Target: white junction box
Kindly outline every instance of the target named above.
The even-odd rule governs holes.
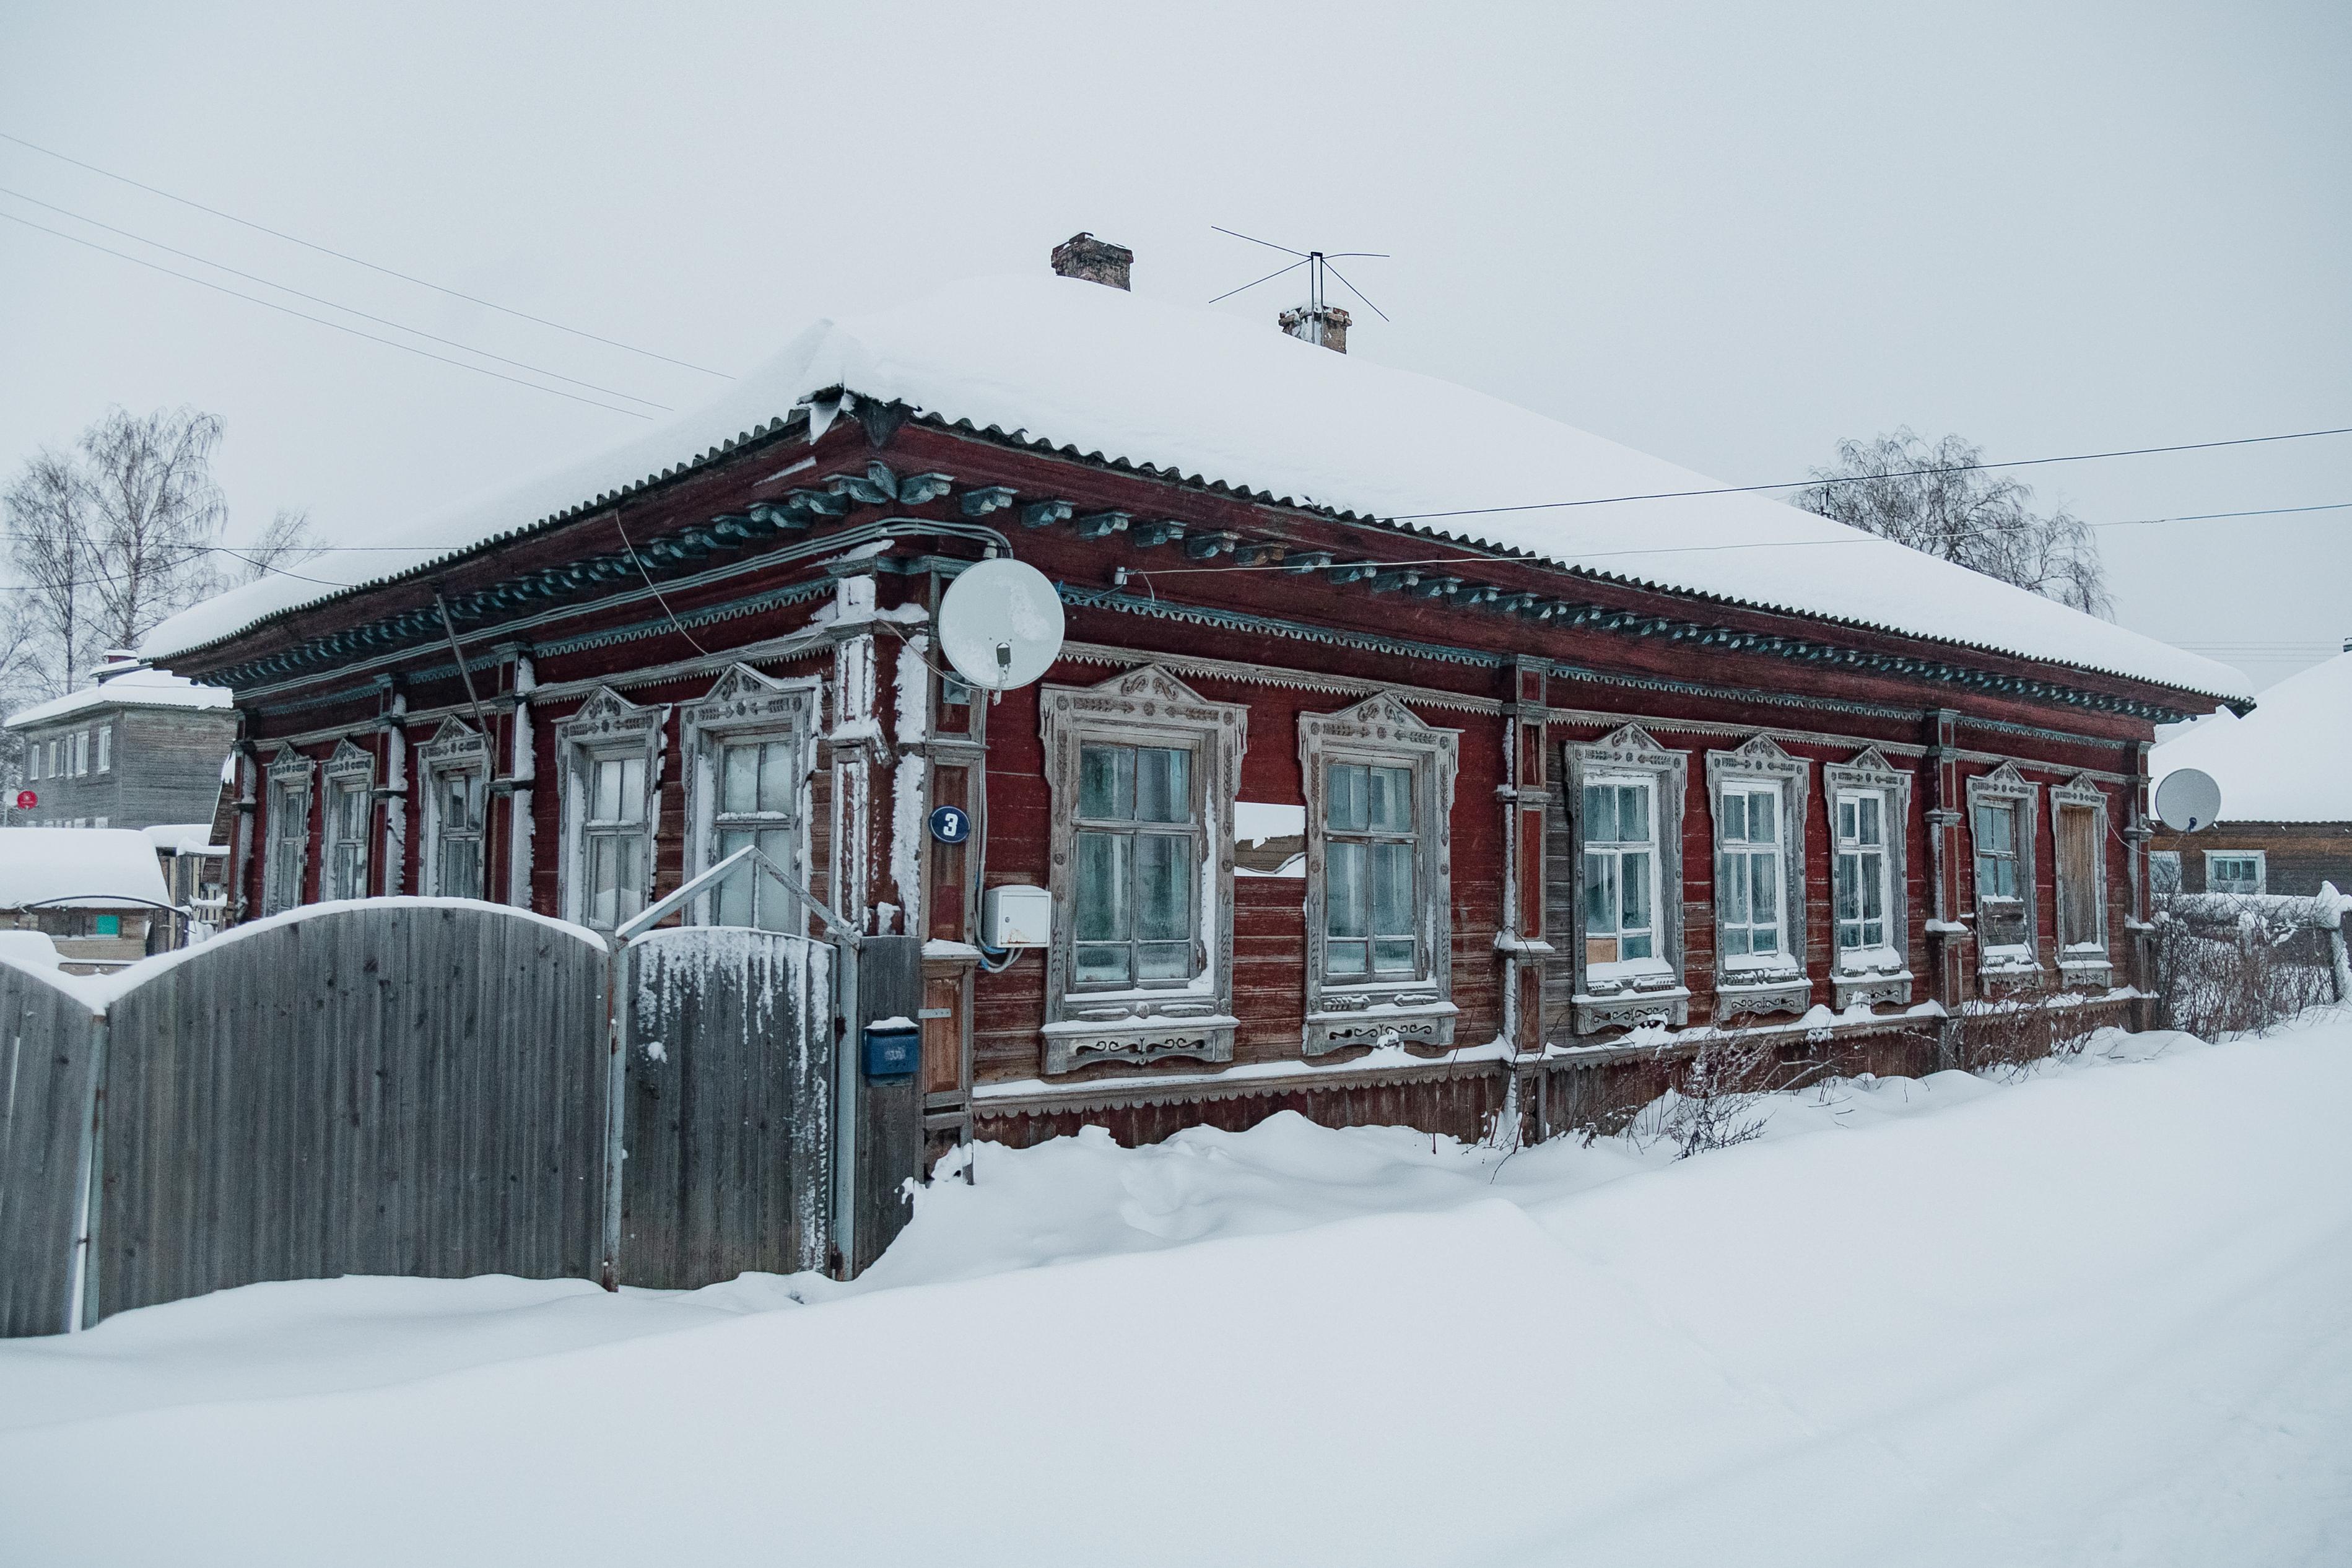
[[[986,889],[982,900],[982,939],[989,947],[1000,949],[1047,946],[1050,936],[1050,896],[1045,889],[1022,885],[1001,885]]]

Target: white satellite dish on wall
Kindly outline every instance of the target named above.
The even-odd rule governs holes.
[[[2193,768],[2179,768],[2168,773],[2158,785],[2155,801],[2158,816],[2168,827],[2179,832],[2193,832],[2209,826],[2217,819],[2221,807],[2221,793],[2217,782],[2208,773]]]
[[[973,687],[998,693],[1038,679],[1058,657],[1065,636],[1064,608],[1051,581],[1036,569],[1014,559],[1000,557],[979,562],[965,569],[948,588],[938,613],[940,648],[960,676]]]

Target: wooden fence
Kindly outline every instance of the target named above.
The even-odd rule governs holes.
[[[262,1280],[368,1274],[450,1277],[495,1272],[682,1289],[735,1276],[868,1262],[901,1222],[896,1187],[915,1171],[876,1165],[877,1153],[919,1143],[919,1130],[877,1129],[852,1170],[837,1156],[845,1047],[867,1013],[841,999],[835,948],[803,937],[701,928],[654,932],[613,955],[605,940],[584,929],[487,902],[387,899],[294,910],[99,981],[55,977],[0,961],[0,1337],[70,1331],[121,1310]],[[875,978],[919,967],[914,938],[866,939]],[[890,985],[874,1005],[911,1013],[908,987]],[[897,1101],[860,1091],[856,1109],[868,1114]]]

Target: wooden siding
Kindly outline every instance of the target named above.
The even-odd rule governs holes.
[[[10,964],[0,964],[0,1338],[65,1331],[69,1327],[84,1175],[81,1162],[90,1145],[84,1138],[93,1111],[90,1079],[98,1050],[98,1034],[89,1007],[58,987]]]

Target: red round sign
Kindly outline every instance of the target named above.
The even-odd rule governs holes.
[[[30,810],[37,806],[37,797],[34,791],[28,790],[20,790],[16,795],[15,803],[17,809],[24,810]]]

